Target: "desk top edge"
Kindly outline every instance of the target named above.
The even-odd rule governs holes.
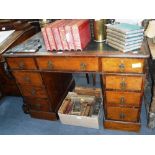
[[[70,51],[54,52],[50,52],[45,49],[45,47],[43,39],[41,35],[41,32],[39,32],[24,42],[22,43],[26,44],[26,42],[30,40],[39,39],[41,43],[42,47],[38,52],[32,53],[26,53],[22,52],[11,54],[10,55],[9,50],[4,53],[3,56],[6,57],[41,57],[45,56],[62,57],[68,56],[66,57],[117,57],[124,58],[122,57],[137,58],[149,58],[150,56],[149,50],[145,39],[140,49],[137,50],[137,53],[132,52],[134,51],[128,52],[121,52],[111,47],[104,43],[98,43],[91,41],[87,47],[82,51]],[[12,50],[14,49],[9,49]]]

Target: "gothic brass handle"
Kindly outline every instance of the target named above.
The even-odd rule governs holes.
[[[83,63],[80,63],[80,66],[81,70],[86,70],[87,64]]]
[[[126,89],[126,85],[127,85],[125,81],[123,79],[122,82],[120,84],[121,90],[125,90]]]
[[[34,95],[32,96],[36,95],[36,90],[34,89],[31,90],[31,95]]]
[[[119,119],[124,119],[125,118],[125,114],[121,112],[119,116],[121,118]]]
[[[125,71],[125,65],[121,63],[119,66],[120,71],[123,72]]]
[[[122,97],[120,99],[120,104],[123,105],[125,104],[125,99],[126,98]]]
[[[48,69],[53,69],[54,67],[52,61],[48,61],[47,64]]]
[[[20,61],[22,62],[19,62],[19,67],[20,69],[24,69],[25,65],[24,66],[24,62]]]
[[[24,77],[24,81],[28,83],[32,82],[31,81],[29,77]]]

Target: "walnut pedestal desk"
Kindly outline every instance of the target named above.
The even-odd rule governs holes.
[[[103,121],[104,128],[131,131],[139,131],[140,127],[140,119],[141,107],[144,89],[144,85],[146,76],[145,70],[146,64],[146,60],[149,56],[147,46],[143,42],[141,49],[131,52],[124,53],[116,50],[103,43],[95,43],[92,41],[84,51],[80,52],[79,51],[75,52],[73,51],[69,52],[65,51],[61,52],[47,52],[44,45],[41,34],[39,33],[29,39],[40,39],[42,46],[37,53],[25,53],[21,51],[23,53],[11,53],[14,49],[5,53],[4,56],[9,66],[10,70],[14,76],[24,99],[24,103],[26,111],[33,117],[53,120],[56,119],[58,109],[69,89],[73,88],[74,82],[72,75],[73,72],[84,73],[100,73],[101,84],[103,92],[103,96],[104,100],[103,104],[104,114],[104,123]]]

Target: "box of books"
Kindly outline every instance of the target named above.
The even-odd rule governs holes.
[[[102,102],[101,93],[101,89],[97,88],[90,88],[76,87],[74,91],[73,92],[69,92],[65,99],[64,100],[60,108],[59,109],[58,113],[61,123],[69,125],[81,126],[83,127],[94,128],[99,129],[99,124],[101,117],[101,106]]]

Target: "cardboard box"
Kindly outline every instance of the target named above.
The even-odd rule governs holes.
[[[59,109],[58,113],[61,123],[64,124],[79,126],[91,128],[94,128],[99,129],[100,125],[100,120],[102,116],[101,107],[102,109],[102,102],[101,93],[100,89],[96,88],[98,89],[87,88],[81,88],[80,86],[80,90],[78,87],[77,89],[78,91],[77,92],[81,91],[82,93],[79,93],[81,96],[81,94],[86,95],[88,94],[83,94],[83,93],[84,92],[88,92],[90,96],[91,93],[92,95],[96,94],[96,96],[99,96],[100,93],[101,102],[100,107],[98,114],[99,115],[86,116],[82,116],[67,114],[62,113],[61,110],[64,105],[64,101],[62,104],[60,108]],[[69,93],[66,97],[67,99],[68,97]],[[75,91],[76,93],[76,89],[75,87]],[[84,89],[84,91],[82,90]]]

